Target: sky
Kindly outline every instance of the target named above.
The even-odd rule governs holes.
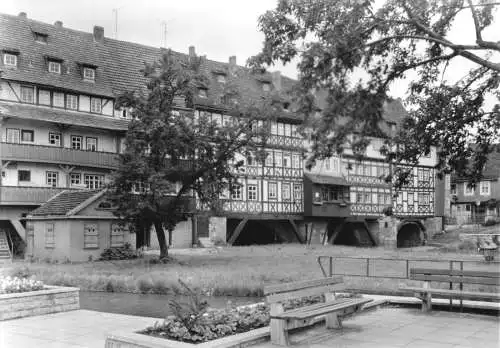
[[[207,55],[208,59],[227,62],[230,56],[236,56],[238,65],[245,65],[247,59],[261,50],[264,37],[257,27],[259,16],[275,7],[277,0],[140,0],[43,0],[0,0],[0,12],[14,15],[26,11],[28,18],[50,23],[60,20],[65,27],[88,32],[92,32],[94,24],[104,27],[105,36],[113,38],[115,25],[113,9],[117,9],[117,39],[158,47],[163,44],[164,22],[167,27],[166,46],[176,51],[187,53],[189,46],[195,46],[197,55]],[[449,37],[453,41],[473,44],[475,39],[472,20],[469,11],[464,11],[458,17]],[[448,67],[445,78],[451,81],[461,78],[474,65],[466,60],[459,58]],[[500,12],[498,10],[494,24],[483,34],[485,40],[498,41],[500,30]],[[411,73],[407,79],[394,83],[391,89],[391,95],[395,97],[404,97],[408,82],[411,78]],[[271,70],[280,70],[284,75],[294,78],[298,77],[295,63],[286,66],[278,65]],[[500,60],[498,54],[494,60]]]

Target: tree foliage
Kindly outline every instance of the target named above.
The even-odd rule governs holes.
[[[381,152],[395,164],[416,164],[421,157],[429,154],[431,145],[439,146],[437,170],[440,175],[454,170],[474,181],[479,179],[488,154],[498,148],[500,140],[500,44],[499,31],[493,32],[496,41],[489,41],[482,37],[486,29],[492,25],[497,3],[487,0],[406,0],[388,0],[382,3],[374,0],[279,0],[276,8],[260,16],[259,25],[265,36],[263,51],[249,60],[250,67],[258,68],[278,62],[287,63],[298,59],[299,81],[295,93],[299,112],[314,124],[313,137],[314,158],[329,156],[334,152],[342,153],[348,145],[361,157],[371,137],[388,135],[382,126],[384,104],[391,99],[388,93],[390,87],[401,79],[411,79],[405,105],[410,111],[401,124],[397,133],[388,138]],[[470,30],[475,33],[475,43],[455,42],[449,38],[455,21],[459,16],[470,18]],[[468,61],[473,66],[465,76],[447,78],[446,69],[457,62]],[[404,181],[405,170],[399,173],[399,184]],[[318,105],[321,109],[319,120],[313,117],[318,111]],[[354,132],[360,135],[353,140],[348,136]]]
[[[264,109],[264,105],[251,105],[233,104],[231,122],[223,125],[211,121],[202,113],[194,112],[194,102],[199,86],[209,85],[209,79],[200,68],[201,62],[199,58],[184,59],[167,50],[158,62],[146,64],[143,72],[147,82],[144,90],[124,94],[117,99],[117,107],[131,107],[133,119],[130,123],[125,140],[125,150],[120,156],[120,165],[113,178],[110,188],[110,198],[117,208],[116,214],[136,226],[147,228],[154,225],[159,241],[161,252],[160,258],[167,258],[168,252],[164,229],[172,232],[179,221],[183,220],[195,209],[187,203],[194,195],[201,204],[211,205],[230,184],[236,181],[234,171],[241,163],[236,161],[236,153],[258,152],[255,140],[260,134],[252,125]],[[231,87],[227,94],[235,98],[238,91]],[[175,103],[180,100],[186,101],[186,107],[181,108]]]

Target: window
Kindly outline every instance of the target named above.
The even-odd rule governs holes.
[[[100,98],[93,98],[92,96],[91,100],[91,104],[90,111],[93,113],[101,113],[102,111],[102,102]]]
[[[207,89],[203,88],[199,88],[201,89],[198,89],[198,96],[202,98],[207,98],[208,94],[207,96]]]
[[[89,151],[97,151],[97,138],[93,137],[86,137],[86,150]]]
[[[430,201],[430,197],[429,194],[419,193],[418,196],[418,202],[419,206],[424,206],[429,205]]]
[[[225,83],[226,81],[226,76],[222,74],[217,74],[216,77],[218,82],[221,83]]]
[[[46,174],[46,184],[52,187],[57,187],[58,179],[58,172],[47,171]]]
[[[9,143],[19,143],[20,141],[20,129],[8,128],[6,129],[7,141]]]
[[[75,95],[66,94],[66,108],[68,109],[77,110],[78,108],[78,97]]]
[[[330,171],[331,167],[330,163],[330,159],[328,158],[324,160],[325,166],[325,170]]]
[[[33,142],[34,140],[34,131],[32,130],[22,130],[21,133],[21,140],[24,142]]]
[[[61,64],[59,62],[49,61],[48,66],[48,71],[54,73],[60,74],[61,72]]]
[[[480,184],[480,194],[483,195],[490,195],[490,182],[488,181],[481,181]]]
[[[290,191],[290,184],[286,183],[283,183],[282,186],[282,200],[285,201],[289,201],[291,197],[290,196],[291,192]]]
[[[122,247],[124,244],[125,226],[122,225],[117,223],[115,223],[111,225],[111,236],[110,241],[111,247]]]
[[[475,187],[475,185],[467,183],[464,183],[464,195],[469,196],[474,195]]]
[[[4,56],[4,65],[11,66],[17,66],[17,55],[13,54],[5,53]]]
[[[267,155],[265,161],[265,165],[268,166],[273,166],[274,161],[273,156],[273,152],[267,152]]]
[[[21,182],[27,182],[31,181],[31,172],[28,170],[19,170],[18,173],[18,181]]]
[[[370,176],[371,174],[371,166],[367,164],[366,163],[363,167],[363,172],[364,170],[363,175],[366,176]]]
[[[356,203],[363,203],[363,194],[360,192],[356,192]]]
[[[122,109],[121,113],[121,117],[126,118],[127,118],[128,114],[128,113],[127,109]]]
[[[450,187],[450,192],[452,195],[456,195],[457,193],[457,185],[455,184],[451,184]]]
[[[44,33],[34,32],[34,40],[37,42],[46,44],[48,39],[48,35]]]
[[[103,186],[104,182],[104,176],[102,175],[92,175],[86,174],[84,177],[84,183],[87,189],[99,189]]]
[[[21,101],[27,103],[34,103],[34,88],[32,87],[21,86]]]
[[[234,200],[241,200],[242,198],[241,189],[241,185],[235,184],[236,185],[232,185],[232,187],[231,198]]]
[[[471,210],[471,205],[470,204],[466,204],[465,208],[467,208],[465,210],[470,212]]]
[[[46,105],[50,106],[51,104],[51,96],[50,91],[46,90],[40,90],[39,88],[38,93],[38,104],[42,105]]]
[[[293,196],[295,201],[302,201],[302,185],[300,184],[294,184],[294,196]]]
[[[45,226],[45,248],[55,248],[55,238],[54,223],[46,223]]]
[[[270,83],[266,82],[263,82],[262,85],[262,90],[265,92],[269,92],[271,88]]]
[[[84,67],[83,70],[83,78],[86,80],[94,81],[95,79],[95,69],[87,67]]]
[[[71,136],[71,148],[76,150],[80,150],[82,149],[82,145],[83,139],[82,141],[82,136]]]
[[[247,199],[251,201],[255,201],[258,199],[257,190],[257,185],[255,185],[251,184],[247,186]]]
[[[364,202],[367,203],[371,203],[371,194],[367,192],[365,192],[364,195]]]
[[[273,200],[277,199],[277,183],[273,182],[269,182],[268,185],[268,198]]]
[[[59,133],[55,133],[49,132],[49,144],[52,145],[57,146],[61,146],[61,134]]]
[[[428,169],[424,169],[423,172],[423,181],[428,182],[430,178],[430,171]]]
[[[300,159],[299,155],[293,155],[292,158],[292,167],[295,168],[300,168]]]
[[[271,124],[271,134],[276,135],[278,134],[278,128],[277,123],[273,122]]]
[[[291,166],[291,155],[287,154],[283,155],[283,166],[287,168],[290,168]]]
[[[275,166],[280,167],[282,167],[283,163],[282,162],[282,153],[278,152],[275,152],[274,162]]]
[[[53,106],[58,107],[64,107],[65,103],[64,93],[56,92],[54,92],[53,95]]]
[[[81,185],[81,174],[79,173],[71,173],[70,176],[70,183],[72,186],[75,185]]]
[[[95,223],[85,223],[84,226],[84,248],[99,248],[99,236],[98,225]]]

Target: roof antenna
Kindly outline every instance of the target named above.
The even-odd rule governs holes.
[[[114,8],[112,10],[114,17],[114,39],[118,39],[118,12],[119,8]]]
[[[168,48],[166,47],[167,43],[167,23],[166,21],[162,21],[161,24],[162,31],[162,35],[161,48]]]

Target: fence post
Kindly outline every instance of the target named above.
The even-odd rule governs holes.
[[[450,312],[452,309],[452,298],[450,294],[449,304],[450,308]],[[450,271],[454,270],[453,269],[453,262],[451,259],[449,265]],[[453,288],[453,284],[450,280],[449,287],[449,289],[452,290]],[[451,274],[453,272],[450,272],[450,276]]]
[[[463,277],[463,260],[461,260],[460,263],[461,276],[460,287],[460,291],[463,291],[463,281],[462,283]],[[463,300],[461,296],[460,299],[460,311],[463,312]]]
[[[366,275],[367,277],[371,276],[369,274],[369,265],[370,259],[368,258],[366,258]]]
[[[329,258],[329,276],[332,277],[333,275],[333,258],[331,255]]]

